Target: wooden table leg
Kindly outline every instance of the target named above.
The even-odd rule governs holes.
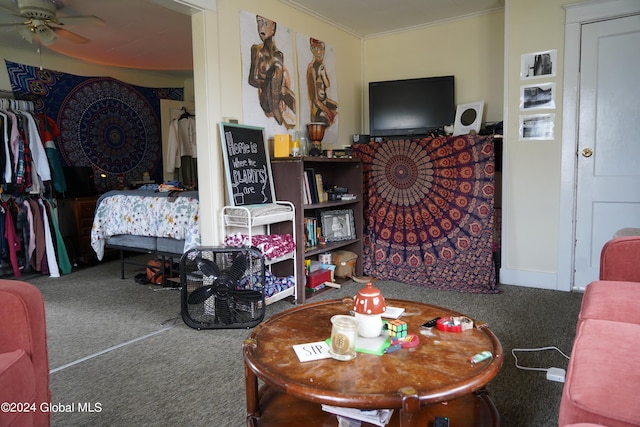
[[[258,379],[254,372],[249,367],[245,361],[244,365],[245,375],[245,387],[247,411],[246,423],[248,427],[257,427],[259,419],[261,415],[259,405],[258,383]],[[243,346],[254,346],[256,341],[248,339],[243,344]]]
[[[415,389],[411,387],[406,387],[399,390],[399,391],[402,396],[402,407],[399,416],[400,427],[410,427],[418,425],[418,421],[420,409],[420,403],[419,398]]]

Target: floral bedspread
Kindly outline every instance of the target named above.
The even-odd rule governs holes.
[[[111,195],[106,194],[99,202],[95,212],[91,235],[91,244],[99,260],[103,258],[106,241],[109,237],[117,235],[126,235],[170,238],[178,240],[185,240],[184,251],[200,245],[199,216],[199,202],[197,197],[190,197],[185,194],[181,195],[175,199],[147,192],[142,192],[138,194],[123,194],[124,192],[115,192]],[[133,190],[131,193],[139,193]]]

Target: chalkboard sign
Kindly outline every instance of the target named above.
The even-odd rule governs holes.
[[[235,206],[272,203],[276,201],[268,150],[265,141],[263,128],[223,122],[220,125],[220,129],[227,185],[227,190],[230,202]]]

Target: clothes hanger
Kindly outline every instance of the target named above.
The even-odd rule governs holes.
[[[188,112],[186,108],[187,107],[182,107],[182,110],[183,112],[179,118],[179,120],[191,117],[195,117],[195,115]]]

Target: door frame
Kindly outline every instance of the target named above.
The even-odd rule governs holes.
[[[579,114],[580,66],[581,33],[582,25],[603,20],[619,18],[640,13],[640,3],[636,0],[596,0],[571,4],[563,6],[566,12],[565,28],[562,135],[562,150],[559,225],[558,258],[558,289],[568,291],[574,290],[583,291],[586,284],[574,284],[575,248],[575,229],[577,186],[577,158]]]

